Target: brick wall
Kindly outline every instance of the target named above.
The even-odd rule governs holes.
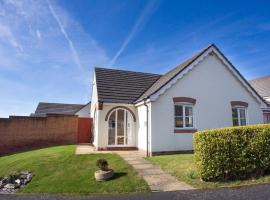
[[[49,115],[46,117],[32,117],[10,116],[10,118],[0,118],[0,154],[6,154],[24,150],[37,148],[41,147],[57,145],[66,144],[74,144],[77,142],[78,122],[78,117],[69,115]]]

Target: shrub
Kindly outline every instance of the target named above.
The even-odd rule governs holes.
[[[194,147],[196,163],[198,170],[198,172],[202,180],[207,181],[223,181],[241,179],[245,179],[254,176],[264,175],[270,171],[270,125],[254,125],[252,126],[248,126],[225,128],[202,131],[194,134]]]
[[[195,171],[194,170],[189,168],[186,175],[189,179],[195,179],[196,177]]]
[[[96,166],[100,168],[100,170],[104,171],[108,171],[108,164],[107,160],[103,159],[98,159],[96,163]]]

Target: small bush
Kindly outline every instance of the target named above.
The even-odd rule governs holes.
[[[195,179],[196,178],[195,171],[192,169],[188,169],[186,176],[190,179]]]
[[[108,171],[108,164],[107,160],[103,159],[98,159],[96,163],[96,166],[99,167],[100,170],[104,171]]]
[[[198,170],[198,172],[202,180],[207,181],[223,181],[241,179],[245,179],[251,177],[263,175],[270,172],[270,125],[254,125],[252,126],[248,126],[225,128],[203,131],[195,133],[194,138],[194,147],[196,163]]]

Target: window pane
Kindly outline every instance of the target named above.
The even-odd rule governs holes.
[[[191,106],[186,106],[185,109],[185,116],[193,116],[193,111]]]
[[[118,110],[117,113],[117,135],[120,136],[124,136],[124,110]]]
[[[246,125],[246,114],[245,109],[239,109],[240,115],[240,121],[242,126],[245,125]]]
[[[237,108],[232,108],[232,116],[233,118],[237,118],[238,117],[237,112]]]
[[[115,118],[116,112],[114,111],[111,115],[109,119],[109,131],[108,135],[109,133],[108,140],[108,144],[110,145],[114,145],[115,143],[115,123],[116,125]]]
[[[233,118],[233,126],[238,126],[238,118]]]
[[[193,117],[191,116],[189,117],[185,117],[185,123],[186,127],[193,127]]]
[[[175,116],[183,116],[183,106],[181,105],[175,105]]]
[[[237,108],[232,108],[232,112],[233,126],[238,126],[238,119]]]
[[[240,114],[240,118],[246,118],[245,113],[245,109],[239,109]]]
[[[125,125],[126,131],[125,129],[126,133],[125,144],[128,144],[128,137],[129,133],[128,135],[130,128],[130,124],[128,122],[128,117],[129,113],[127,112],[126,111]]]
[[[120,145],[124,145],[124,136],[120,136],[122,137],[117,137],[117,144]]]
[[[183,128],[183,117],[175,117],[175,127],[178,128]]]
[[[240,119],[241,125],[242,126],[246,125],[246,119],[244,118],[242,118]]]

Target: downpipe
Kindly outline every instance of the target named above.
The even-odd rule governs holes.
[[[144,106],[146,106],[146,156],[149,157],[149,137],[148,136],[149,132],[148,128],[148,124],[149,118],[148,120],[149,109],[148,105],[146,103],[146,99],[144,99]]]

